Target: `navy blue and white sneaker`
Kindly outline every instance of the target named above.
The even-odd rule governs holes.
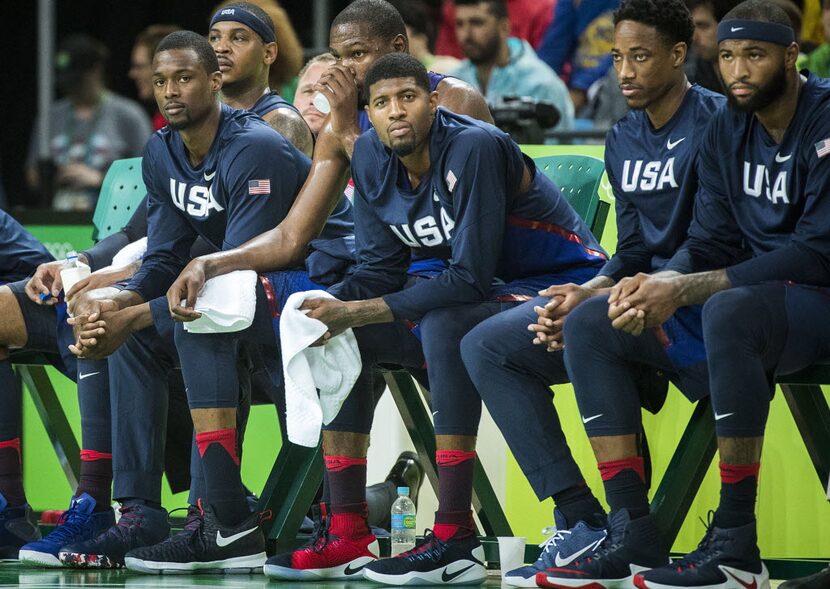
[[[365,579],[388,585],[479,585],[487,579],[487,573],[484,564],[485,557],[483,548],[475,535],[462,539],[440,540],[428,529],[425,537],[417,542],[413,549],[396,556],[371,562],[364,567],[363,571]]]
[[[669,565],[638,574],[634,578],[634,585],[640,589],[683,589],[687,588],[708,589],[769,589],[769,573],[761,560],[757,542],[756,524],[754,522],[737,528],[719,528],[710,523],[706,533],[696,550]]]
[[[654,523],[652,515],[648,515],[632,520],[628,511],[623,509],[609,514],[608,535],[598,549],[589,555],[583,555],[564,566],[550,568],[536,575],[537,586],[558,589],[568,589],[583,587],[615,589],[623,587],[628,588],[632,587],[632,580],[636,574],[649,569],[666,565],[670,562],[668,553]]]
[[[24,545],[19,552],[19,560],[28,565],[47,567],[61,567],[62,565],[58,557],[59,550],[66,545],[90,540],[106,529],[115,524],[114,512],[111,508],[95,513],[96,500],[85,492],[79,496],[72,498],[68,509],[63,514],[55,529],[43,539]]]
[[[41,535],[32,513],[31,507],[27,504],[17,507],[10,507],[4,496],[0,493],[0,558],[7,559],[16,559],[21,546],[39,539]]]
[[[555,527],[544,528],[543,533],[551,535],[540,545],[542,549],[540,556],[533,564],[520,567],[507,572],[503,578],[505,584],[515,587],[536,587],[536,574],[549,568],[566,566],[578,558],[589,555],[596,551],[607,536],[606,528],[594,528],[582,521],[578,522],[573,528],[567,530],[567,522],[559,509],[555,508],[554,514]]]
[[[261,572],[266,559],[265,538],[260,526],[260,513],[252,513],[247,519],[233,527],[224,526],[218,519],[210,506],[200,504],[201,517],[189,517],[184,529],[179,533],[157,544],[134,549],[125,555],[127,569],[148,574],[183,574],[190,573],[246,574]]]
[[[123,568],[125,554],[133,549],[156,544],[169,537],[170,528],[165,510],[136,502],[126,502],[120,509],[120,517],[117,523],[107,529],[91,540],[67,545],[60,549],[58,556],[63,565],[76,568]]]

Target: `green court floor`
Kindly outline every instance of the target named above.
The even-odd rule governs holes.
[[[19,566],[16,561],[0,561],[0,587],[21,587],[29,589],[44,588],[100,587],[105,588],[138,587],[152,589],[185,589],[193,587],[216,587],[238,589],[273,589],[280,585],[289,586],[299,589],[377,589],[383,586],[365,582],[290,583],[278,583],[267,579],[261,575],[240,575],[150,576],[121,571],[80,571],[65,569],[32,569]],[[501,587],[500,579],[496,571],[492,571],[491,576],[482,587]],[[772,589],[777,587],[780,581],[772,581]]]

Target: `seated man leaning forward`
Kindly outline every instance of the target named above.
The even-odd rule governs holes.
[[[352,578],[349,574],[364,564],[366,578],[383,583],[482,583],[486,577],[483,550],[477,538],[470,508],[480,400],[461,362],[460,339],[479,322],[530,298],[548,283],[589,280],[607,259],[583,221],[553,185],[507,135],[492,126],[439,108],[425,68],[411,55],[395,53],[380,57],[366,74],[367,111],[374,128],[356,141],[352,163],[358,267],[329,291],[340,300],[318,299],[307,301],[304,308],[328,327],[323,343],[348,328],[354,327],[364,365],[362,374],[336,419],[325,428],[323,439],[325,461],[331,487],[331,521],[325,541],[268,560],[265,574],[284,579]],[[371,424],[371,372],[380,362],[412,367],[426,366],[433,396],[440,491],[434,530],[414,550],[391,559],[376,561],[376,543],[366,524],[365,503],[366,458]],[[432,278],[406,280],[413,253],[446,261],[448,267]]]
[[[620,280],[608,296],[590,298],[573,310],[564,326],[565,360],[611,508],[607,539],[592,553],[536,577],[541,587],[616,587],[630,582],[639,589],[725,589],[770,588],[768,571],[760,557],[755,510],[763,437],[777,376],[796,372],[830,355],[830,199],[830,81],[796,70],[798,47],[789,18],[781,8],[765,0],[747,0],[729,11],[718,27],[719,66],[730,107],[715,113],[701,143],[698,167],[700,185],[687,240],[658,274],[640,274]],[[645,570],[668,550],[649,515],[649,504],[635,439],[641,425],[638,392],[630,375],[633,363],[645,363],[672,374],[679,351],[706,362],[687,382],[710,391],[720,462],[720,502],[697,549],[672,563]]]

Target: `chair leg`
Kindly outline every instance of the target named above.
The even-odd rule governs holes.
[[[819,385],[811,385],[780,384],[781,388],[819,478],[823,488],[827,488],[830,483],[830,410]]]
[[[415,382],[409,374],[402,370],[383,371],[384,378],[397,407],[406,428],[424,467],[426,477],[437,496],[438,490],[438,481],[437,466],[435,461],[436,449],[436,444],[433,425]]]
[[[264,523],[266,536],[278,553],[293,549],[296,543],[297,533],[322,481],[323,473],[322,449],[319,445],[315,448],[303,447],[286,441],[279,452],[261,495],[257,506],[259,511],[271,511],[273,520]]]
[[[402,370],[384,371],[384,377],[415,447],[424,464],[426,475],[437,495],[438,489],[438,481],[437,466],[435,462],[436,447],[434,429],[427,408],[431,406],[429,393],[418,386],[409,374]],[[512,536],[511,528],[493,488],[479,458],[477,456],[474,478],[473,508],[478,514],[485,536]]]
[[[48,375],[44,367],[35,365],[16,365],[17,370],[30,393],[36,408],[70,486],[73,490],[77,488],[80,476],[80,448]]]
[[[711,404],[707,398],[698,402],[651,502],[651,511],[666,544],[671,546],[676,538],[715,454],[717,444]]]

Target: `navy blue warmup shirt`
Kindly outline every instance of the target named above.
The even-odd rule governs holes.
[[[785,280],[803,284],[830,286],[830,81],[804,72],[807,77],[799,96],[796,111],[780,144],[773,140],[754,115],[727,108],[716,115],[701,146],[699,169],[700,189],[687,242],[666,268],[686,273],[727,267],[727,273],[732,285],[737,286]]]
[[[687,92],[678,110],[667,123],[655,130],[644,110],[633,110],[611,128],[606,138],[605,167],[614,193],[618,236],[616,252],[599,273],[616,281],[639,272],[649,273],[661,270],[685,241],[692,217],[695,198],[698,188],[697,165],[700,146],[707,128],[715,113],[726,105],[725,97],[698,86],[692,86]]]
[[[207,155],[198,166],[192,166],[179,133],[166,127],[155,133],[146,146],[142,164],[143,177],[148,193],[148,247],[142,266],[127,287],[148,301],[164,294],[190,259],[190,247],[199,235],[218,249],[225,250],[238,247],[250,239],[274,227],[284,218],[306,178],[310,167],[310,160],[255,114],[222,105],[217,134]]]
[[[358,267],[330,292],[342,300],[366,299],[382,295],[397,319],[419,320],[428,310],[460,304],[476,303],[505,295],[536,295],[535,290],[551,284],[546,277],[584,269],[594,271],[608,259],[582,220],[556,188],[519,149],[509,136],[494,126],[438,108],[430,133],[430,156],[433,164],[416,189],[410,187],[407,170],[396,156],[382,144],[374,130],[366,132],[357,140],[352,160],[352,174],[355,184],[354,204]],[[402,291],[413,254],[445,261],[449,267],[431,280],[423,280]],[[532,180],[528,191],[518,192],[526,165],[530,169]]]
[[[267,93],[263,94],[251,108],[250,111],[262,117],[279,108],[288,108],[300,114],[298,110],[294,106],[275,91],[270,91]]]
[[[55,260],[42,244],[7,213],[0,209],[0,284],[24,279],[33,274],[38,265]]]

